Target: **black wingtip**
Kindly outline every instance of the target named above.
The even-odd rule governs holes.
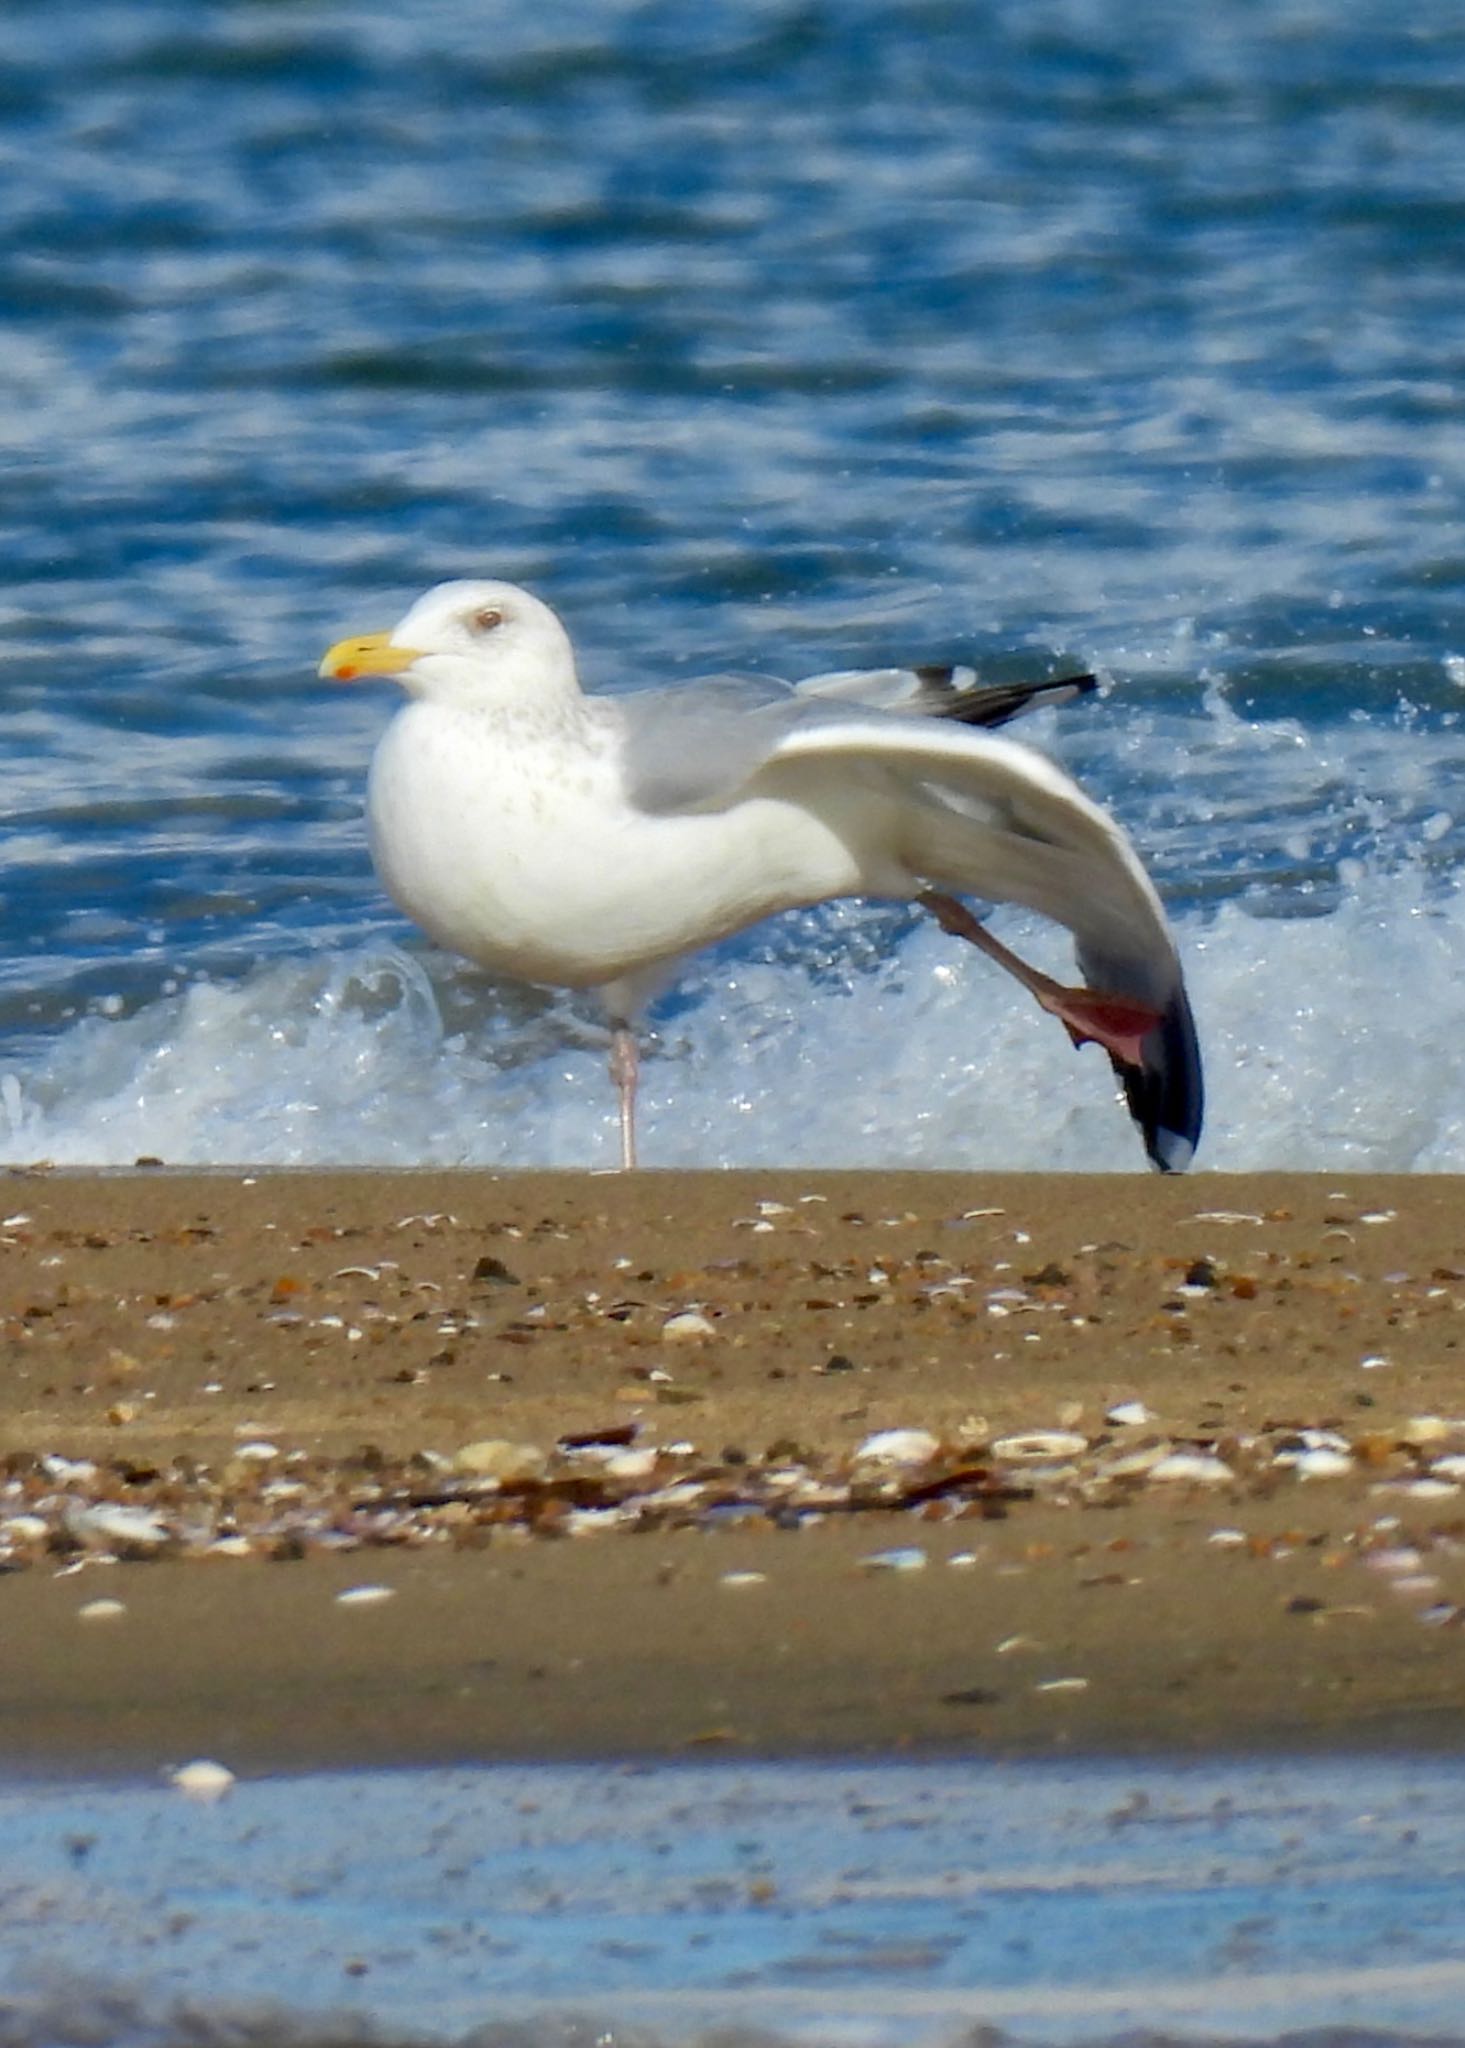
[[[1140,1129],[1149,1158],[1160,1172],[1182,1172],[1190,1165],[1200,1137],[1204,1113],[1204,1085],[1200,1052],[1189,1002],[1183,987],[1178,987],[1159,1022],[1145,1040],[1143,1064],[1138,1068],[1116,1065],[1124,1086],[1129,1109]]]
[[[1068,702],[1093,693],[1098,687],[1098,677],[1088,672],[1029,683],[971,685],[965,688],[953,687],[949,702],[941,706],[940,715],[956,721],[989,729],[1000,726],[1029,709]],[[930,687],[951,686],[955,671],[929,669],[916,671]]]

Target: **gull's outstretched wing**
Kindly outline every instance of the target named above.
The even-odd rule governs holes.
[[[1049,760],[1012,740],[932,722],[848,715],[786,726],[747,788],[819,808],[829,791],[864,782],[891,843],[884,851],[917,878],[953,892],[1024,905],[1065,926],[1074,936],[1080,969],[1089,987],[1149,1005],[1160,1019],[1145,1038],[1139,1067],[1120,1067],[1126,1094],[1152,1160],[1166,1171],[1188,1165],[1203,1122],[1203,1085],[1198,1045],[1175,945],[1155,890],[1123,830]]]

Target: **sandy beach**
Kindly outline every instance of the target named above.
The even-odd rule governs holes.
[[[1127,1178],[827,1173],[578,1175],[177,1173],[8,1173],[0,1203],[0,1607],[10,1654],[0,1663],[0,1753],[9,1767],[155,1768],[203,1752],[243,1769],[518,1756],[1120,1751],[1465,1746],[1465,1407],[1458,1390],[1465,1283],[1465,1196],[1455,1180],[1364,1176]]]

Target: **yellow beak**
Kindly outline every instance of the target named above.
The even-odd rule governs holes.
[[[387,632],[342,639],[329,649],[318,667],[320,677],[348,681],[367,675],[397,675],[409,668],[420,656],[420,651],[396,645]]]

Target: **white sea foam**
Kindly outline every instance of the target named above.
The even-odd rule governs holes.
[[[489,1009],[483,1031],[445,1028],[438,991],[457,997],[468,972],[443,962],[437,990],[421,962],[389,947],[366,947],[264,966],[234,984],[198,982],[125,1018],[90,1015],[0,1082],[0,1152],[7,1160],[119,1165],[146,1153],[177,1163],[610,1165],[615,1158],[614,1103],[599,1034],[565,1005],[510,1028]],[[1099,1170],[1138,1168],[1140,1147],[1096,1049],[1075,1056],[1059,1029],[982,960],[926,924],[905,932],[883,958],[857,960],[852,942],[879,933],[878,914],[848,910],[813,959],[786,945],[761,958],[722,954],[695,965],[644,1067],[643,1157],[659,1165],[848,1164]],[[1363,873],[1329,914],[1260,917],[1237,899],[1178,921],[1208,1066],[1209,1114],[1201,1166],[1465,1170],[1465,1042],[1457,1023],[1458,962],[1465,950],[1465,891],[1406,871]],[[1015,915],[997,927],[1054,972],[1068,971],[1062,936]]]

